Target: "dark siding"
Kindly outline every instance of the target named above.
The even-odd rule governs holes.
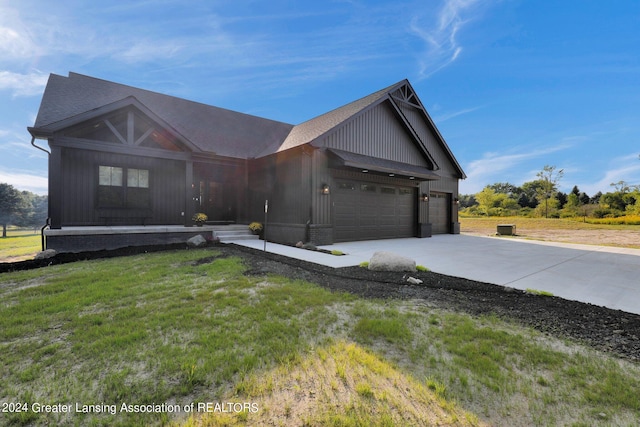
[[[312,162],[312,156],[301,149],[293,149],[254,161],[249,169],[249,201],[253,215],[258,220],[264,216],[264,201],[269,199],[269,220],[273,222],[295,224],[306,224],[310,217],[311,189],[312,178],[311,174]]]
[[[319,224],[328,225],[332,223],[331,214],[331,197],[322,194],[320,190],[322,185],[326,183],[330,188],[330,192],[334,185],[331,173],[328,167],[329,160],[325,151],[316,150],[313,155],[312,170],[312,188],[315,190],[311,192],[312,202],[312,220],[313,224]]]
[[[132,224],[141,223],[144,216],[146,224],[181,224],[185,221],[181,213],[185,211],[185,167],[182,161],[167,160],[75,149],[62,149],[62,226],[99,225],[111,222],[115,224]],[[150,184],[149,188],[151,204],[148,209],[107,209],[97,207],[98,165],[145,169],[150,170]]]
[[[455,178],[460,178],[459,174],[445,150],[424,117],[424,112],[412,106],[403,103],[399,103],[400,109],[425,145],[427,150],[440,168],[438,172],[442,177]]]
[[[329,148],[335,148],[356,153],[405,163],[413,165],[428,167],[428,163],[418,148],[404,125],[399,121],[397,116],[388,103],[384,103],[366,111],[355,119],[336,129],[336,131],[329,134],[320,145]]]

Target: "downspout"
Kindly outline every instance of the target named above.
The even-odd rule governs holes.
[[[41,243],[42,251],[46,250],[46,242],[44,232],[45,229],[50,226],[50,217],[47,217],[45,225],[41,228]],[[49,151],[43,148],[36,145],[35,142],[35,136],[32,136],[31,145],[36,148],[47,153],[49,157],[51,154]]]

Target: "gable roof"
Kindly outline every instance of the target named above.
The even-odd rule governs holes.
[[[69,73],[69,77],[50,75],[33,129],[34,133],[49,128],[56,128],[55,124],[99,109],[107,105],[120,102],[132,96],[148,109],[154,112],[175,134],[180,135],[202,151],[214,153],[220,156],[243,158],[253,157],[267,146],[285,140],[293,125],[270,120],[158,93],[74,73]]]
[[[290,149],[305,144],[310,143],[337,126],[352,118],[370,106],[385,98],[391,90],[396,87],[399,83],[364,97],[307,121],[295,126],[284,141],[279,144],[274,144],[258,155],[263,156]]]
[[[422,113],[424,118],[461,178],[466,178],[465,174],[433,121],[416,95],[408,80],[404,80],[338,108],[295,126],[282,143],[269,146],[256,157],[260,157],[283,151],[306,144],[312,145],[324,135],[339,126],[353,119],[360,114],[388,100],[399,115],[404,116],[396,106],[397,99],[394,94],[401,90],[411,93],[411,101]],[[420,148],[431,163],[435,164],[434,160],[412,128],[409,123],[404,124],[419,142]],[[403,121],[407,120],[403,117]]]
[[[418,107],[461,178],[466,176],[429,115],[406,79],[338,108],[295,126],[290,124],[275,121],[108,81],[70,72],[68,77],[51,74],[46,87],[34,126],[28,130],[36,137],[46,137],[53,131],[61,129],[66,125],[96,116],[115,106],[132,104],[180,138],[189,148],[222,156],[246,159],[262,157],[306,144],[312,145],[328,132],[354,119],[360,114],[388,100],[393,106],[397,102],[394,94],[401,90],[408,90],[412,95],[412,102]],[[420,142],[420,149],[431,159],[431,155]],[[411,132],[410,124],[404,123]]]

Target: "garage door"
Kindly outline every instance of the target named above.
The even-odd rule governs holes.
[[[334,221],[334,235],[335,241],[347,241],[411,237],[415,236],[416,212],[416,192],[415,188],[354,181],[338,181],[336,190],[332,192]]]
[[[429,209],[430,221],[432,225],[432,234],[445,234],[450,232],[450,227],[449,220],[450,216],[449,211],[450,204],[448,195],[444,193],[437,193],[431,192],[429,200]]]

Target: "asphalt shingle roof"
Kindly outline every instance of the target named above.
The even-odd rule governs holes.
[[[156,114],[176,131],[204,152],[213,152],[218,155],[239,158],[252,158],[267,147],[279,144],[285,139],[294,126],[290,124],[270,120],[162,94],[70,72],[68,77],[51,74],[49,79],[34,126],[37,129],[98,108],[123,99],[132,96]]]
[[[174,131],[203,152],[229,157],[245,159],[262,157],[306,144],[312,144],[326,133],[372,106],[389,98],[396,89],[409,84],[407,80],[402,81],[300,124],[294,125],[258,117],[138,88],[70,72],[68,77],[51,74],[45,90],[34,126],[30,130],[34,134],[56,128],[57,122],[61,128],[71,117],[84,116],[91,112],[133,97]],[[463,172],[444,141],[436,130],[439,139],[463,178]]]

